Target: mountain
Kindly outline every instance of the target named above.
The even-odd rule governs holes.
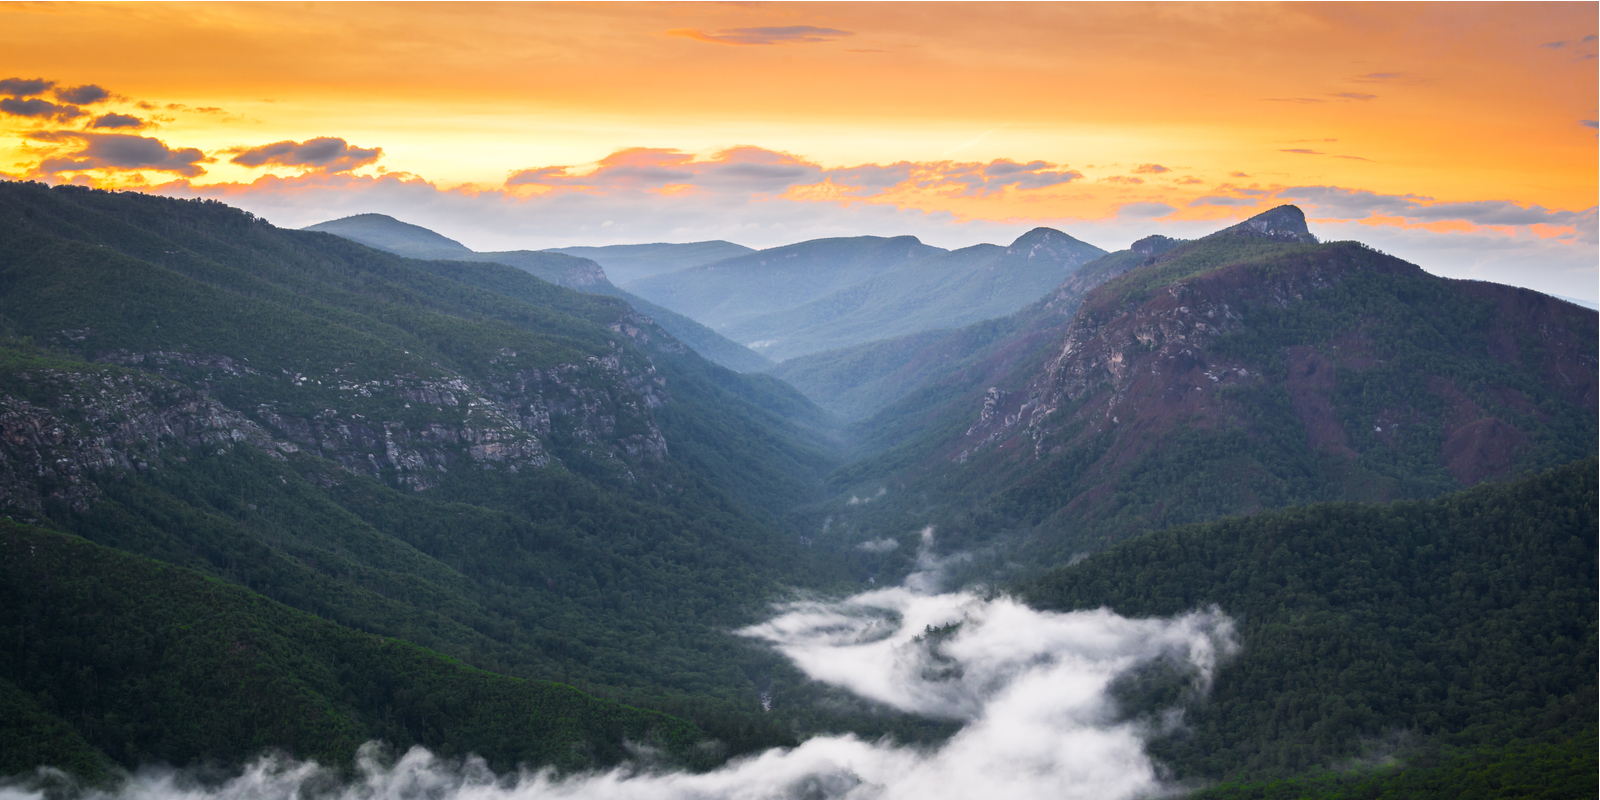
[[[719,331],[734,323],[809,302],[915,260],[947,251],[926,245],[910,235],[890,238],[868,236],[814,240],[770,249],[670,273],[660,274],[628,283],[623,287],[651,301],[690,317]]]
[[[453,259],[471,256],[475,252],[462,244],[423,227],[402,222],[386,215],[367,213],[333,220],[306,227],[304,230],[330,233],[406,257],[426,259]]]
[[[431,260],[449,260],[499,263],[515,267],[549,282],[580,291],[619,297],[660,325],[697,352],[716,363],[741,372],[756,371],[771,365],[767,359],[725,338],[697,322],[617,288],[610,282],[604,269],[592,260],[556,251],[511,251],[479,253],[430,230],[379,214],[363,214],[308,226],[304,230],[330,233],[402,256]],[[730,244],[703,248],[693,245],[637,246],[651,248],[686,247],[695,252],[722,253],[749,249]],[[574,248],[603,250],[608,248]],[[714,245],[729,243],[700,243]]]
[[[106,565],[104,573],[73,573],[85,589],[18,585],[0,620],[12,630],[50,630],[54,617],[17,618],[18,608],[106,602],[114,578],[136,568],[97,553],[116,551],[251,593],[227,595],[239,608],[273,602],[365,636],[403,640],[423,649],[417,669],[443,669],[448,659],[510,679],[566,682],[598,696],[684,716],[733,752],[793,740],[759,711],[758,685],[789,674],[781,658],[725,634],[765,612],[767,600],[794,586],[832,586],[838,571],[793,536],[785,511],[814,498],[819,479],[837,463],[821,411],[774,378],[737,374],[706,361],[618,299],[571,291],[500,263],[407,260],[327,233],[282,230],[221,203],[6,182],[0,193],[0,512],[20,523],[82,538],[47,540]],[[91,694],[115,680],[167,685],[165,638],[155,639],[150,661],[58,647],[28,635],[6,638],[7,680],[31,701],[0,685],[0,702],[46,718],[127,767],[151,756],[180,764],[209,756],[171,744],[157,726],[124,742],[126,709]],[[385,703],[374,673],[351,666],[282,696],[350,722],[349,737],[366,736]],[[407,699],[422,716],[407,729],[415,741],[448,749],[466,729],[442,724],[441,712],[485,737],[496,734],[458,706],[456,690],[522,692],[518,684],[469,676]],[[299,673],[290,662],[245,661],[196,692],[211,698]],[[135,604],[115,613],[152,632],[200,611]],[[319,747],[282,727],[237,739],[307,754]],[[305,663],[352,664],[332,643]],[[310,646],[292,637],[260,647],[291,654]],[[187,741],[227,741],[231,729],[218,728]],[[530,739],[501,751],[555,752]]]
[[[993,379],[1011,366],[1011,357],[1030,351],[1032,344],[1069,322],[1086,292],[1137,264],[1137,254],[1125,251],[1125,255],[1106,255],[1076,269],[1050,291],[1015,313],[987,319],[954,330],[937,329],[795,357],[770,368],[767,373],[785,380],[821,406],[847,420],[861,420],[916,394],[909,402],[921,408],[949,397],[956,387]],[[1133,245],[1147,254],[1161,244],[1175,241],[1153,236]]]
[[[1049,292],[1076,269],[1106,253],[1053,229],[1037,228],[1021,237],[1009,247],[980,245],[921,258],[806,303],[728,325],[723,331],[733,340],[755,343],[752,348],[777,361],[811,353],[933,329],[957,327],[1013,313]]]
[[[592,260],[601,266],[615,283],[622,284],[659,274],[687,269],[756,252],[751,248],[720,240],[680,244],[662,243],[629,245],[583,246],[548,249],[542,252],[559,253]]]
[[[1190,691],[1181,726],[1169,726],[1150,743],[1150,752],[1184,781],[1266,781],[1329,768],[1335,774],[1390,758],[1439,757],[1441,749],[1541,744],[1560,752],[1563,743],[1587,739],[1587,775],[1578,794],[1422,794],[1418,785],[1411,792],[1342,794],[1334,796],[1578,796],[1593,791],[1597,653],[1596,461],[1592,458],[1536,475],[1429,500],[1379,505],[1329,504],[1166,530],[1120,544],[1024,584],[1021,592],[1036,607],[1064,610],[1108,608],[1136,617],[1171,615],[1215,605],[1238,622],[1239,650],[1221,661],[1203,701],[1191,693],[1191,676],[1154,669],[1124,678],[1119,693],[1127,716],[1150,715]],[[1312,793],[1269,794],[1259,785],[1203,793],[1207,797],[1303,797]],[[1520,771],[1564,773],[1567,765],[1526,762]]]
[[[1105,257],[1133,266],[1090,291],[1070,323],[1037,340],[1020,333],[995,349],[992,372],[974,363],[855,426],[859,450],[879,453],[842,469],[830,480],[837,495],[814,510],[813,521],[841,545],[938,525],[948,548],[997,548],[995,558],[1050,565],[1146,531],[1218,517],[1320,501],[1426,497],[1591,456],[1596,435],[1596,313],[1524,289],[1430,276],[1416,266],[1353,242],[1314,243],[1297,208],[1282,207],[1252,221],[1192,242],[1143,242],[1142,249]],[[885,569],[907,568],[905,547],[879,559]]]

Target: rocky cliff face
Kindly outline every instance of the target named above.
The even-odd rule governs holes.
[[[155,377],[123,371],[91,369],[76,371],[36,367],[18,370],[6,377],[11,390],[0,394],[0,512],[26,517],[39,512],[46,502],[60,502],[79,512],[100,494],[89,478],[102,469],[147,470],[159,464],[159,457],[169,448],[207,449],[249,445],[282,458],[281,451],[294,451],[294,445],[277,438],[253,420],[188,387]]]
[[[1579,410],[1595,408],[1597,366],[1592,339],[1595,314],[1534,292],[1496,285],[1435,279],[1412,265],[1352,243],[1327,245],[1272,268],[1240,263],[1174,283],[1118,307],[1096,292],[1057,341],[1042,368],[1009,386],[995,385],[982,398],[973,423],[943,451],[955,463],[1016,464],[1019,460],[1046,462],[1072,452],[1097,454],[1087,472],[1115,482],[1122,469],[1169,442],[1179,428],[1204,431],[1238,430],[1257,436],[1261,406],[1271,396],[1284,396],[1307,447],[1337,459],[1383,458],[1382,453],[1425,440],[1454,480],[1465,486],[1524,468],[1552,419],[1548,404],[1558,399]],[[1333,306],[1337,286],[1352,279],[1392,279],[1405,292],[1433,287],[1483,317],[1483,327],[1466,342],[1399,343],[1386,339],[1374,319]],[[1411,347],[1469,348],[1492,380],[1464,378],[1464,368],[1433,356],[1410,356],[1417,363],[1438,362],[1438,372],[1415,377],[1427,388],[1370,409],[1357,409],[1345,389],[1393,368],[1386,356]],[[1272,337],[1264,322],[1339,317],[1346,321],[1341,328],[1314,332],[1321,345],[1299,344],[1287,338],[1253,349],[1236,346],[1245,337]],[[1232,234],[1299,240],[1291,225],[1244,226]],[[1104,488],[1074,500],[1080,510],[1106,499]],[[1420,303],[1406,310],[1421,327],[1434,310]]]
[[[254,446],[276,457],[302,450],[333,460],[350,470],[421,490],[435,487],[449,470],[469,464],[492,470],[540,469],[559,462],[548,446],[553,435],[576,443],[585,456],[610,467],[626,480],[667,459],[667,443],[651,412],[671,401],[664,380],[647,360],[619,349],[611,355],[541,369],[517,367],[515,351],[502,350],[486,380],[457,375],[426,377],[408,373],[361,381],[339,373],[270,375],[228,356],[167,351],[102,353],[99,360],[127,368],[113,371],[85,364],[81,372],[35,366],[9,375],[12,391],[0,392],[0,506],[36,511],[51,498],[80,510],[96,495],[88,476],[98,470],[159,468],[159,457],[167,448]],[[616,332],[649,341],[649,330],[618,322]]]

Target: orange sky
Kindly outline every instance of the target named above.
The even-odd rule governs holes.
[[[509,201],[540,193],[601,195],[628,190],[697,197],[735,190],[716,154],[738,145],[776,151],[811,166],[804,183],[757,191],[798,204],[871,204],[944,214],[956,223],[1151,218],[1169,223],[1245,215],[1291,187],[1329,187],[1386,198],[1425,196],[1397,213],[1394,199],[1360,210],[1343,200],[1337,218],[1389,226],[1488,231],[1484,207],[1463,205],[1457,220],[1419,212],[1414,206],[1495,202],[1546,211],[1550,224],[1521,233],[1590,248],[1597,191],[1597,4],[1269,4],[918,3],[774,4],[17,4],[0,5],[0,77],[54,81],[46,93],[12,98],[63,102],[49,91],[94,84],[117,95],[70,119],[0,114],[0,173],[108,186],[248,184],[263,175],[352,178],[404,171],[441,190],[466,184]],[[627,147],[677,150],[703,166],[681,186],[572,181]],[[249,167],[229,160],[250,147],[331,137],[378,156],[328,165],[290,154]],[[181,169],[155,169],[85,132],[158,139],[168,151],[197,148]],[[920,180],[870,189],[840,184],[839,168],[914,163]],[[1043,165],[1029,182],[978,187],[952,176],[998,160]],[[565,183],[504,186],[508,175],[565,166]],[[112,112],[139,118],[144,128],[85,128]]]

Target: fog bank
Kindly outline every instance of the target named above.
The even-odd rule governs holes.
[[[811,677],[904,711],[964,722],[958,733],[940,746],[924,748],[846,736],[815,737],[792,749],[777,749],[739,759],[704,775],[630,767],[560,778],[547,771],[495,776],[476,758],[451,764],[418,747],[389,764],[374,744],[361,749],[358,780],[344,784],[316,764],[266,756],[223,785],[201,786],[187,773],[150,769],[130,777],[117,791],[84,791],[85,800],[533,800],[546,797],[585,800],[761,800],[783,798],[858,800],[932,800],[985,797],[1116,800],[1161,794],[1165,790],[1144,750],[1147,724],[1120,718],[1108,691],[1116,677],[1159,658],[1179,666],[1199,692],[1206,691],[1218,662],[1238,648],[1232,622],[1214,608],[1169,619],[1130,620],[1106,610],[1063,613],[1037,611],[1007,597],[989,598],[966,592],[934,594],[903,586],[864,593],[839,601],[807,601],[782,605],[773,619],[738,633],[770,643]],[[0,800],[47,800],[39,777],[0,785]]]

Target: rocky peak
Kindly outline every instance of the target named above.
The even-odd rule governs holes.
[[[1318,242],[1317,238],[1309,232],[1303,211],[1294,205],[1283,205],[1252,217],[1243,222],[1213,234],[1213,236],[1253,236],[1314,244]]]
[[[1136,254],[1146,258],[1154,257],[1184,243],[1185,240],[1177,239],[1161,235],[1152,235],[1134,242],[1129,249]]]

